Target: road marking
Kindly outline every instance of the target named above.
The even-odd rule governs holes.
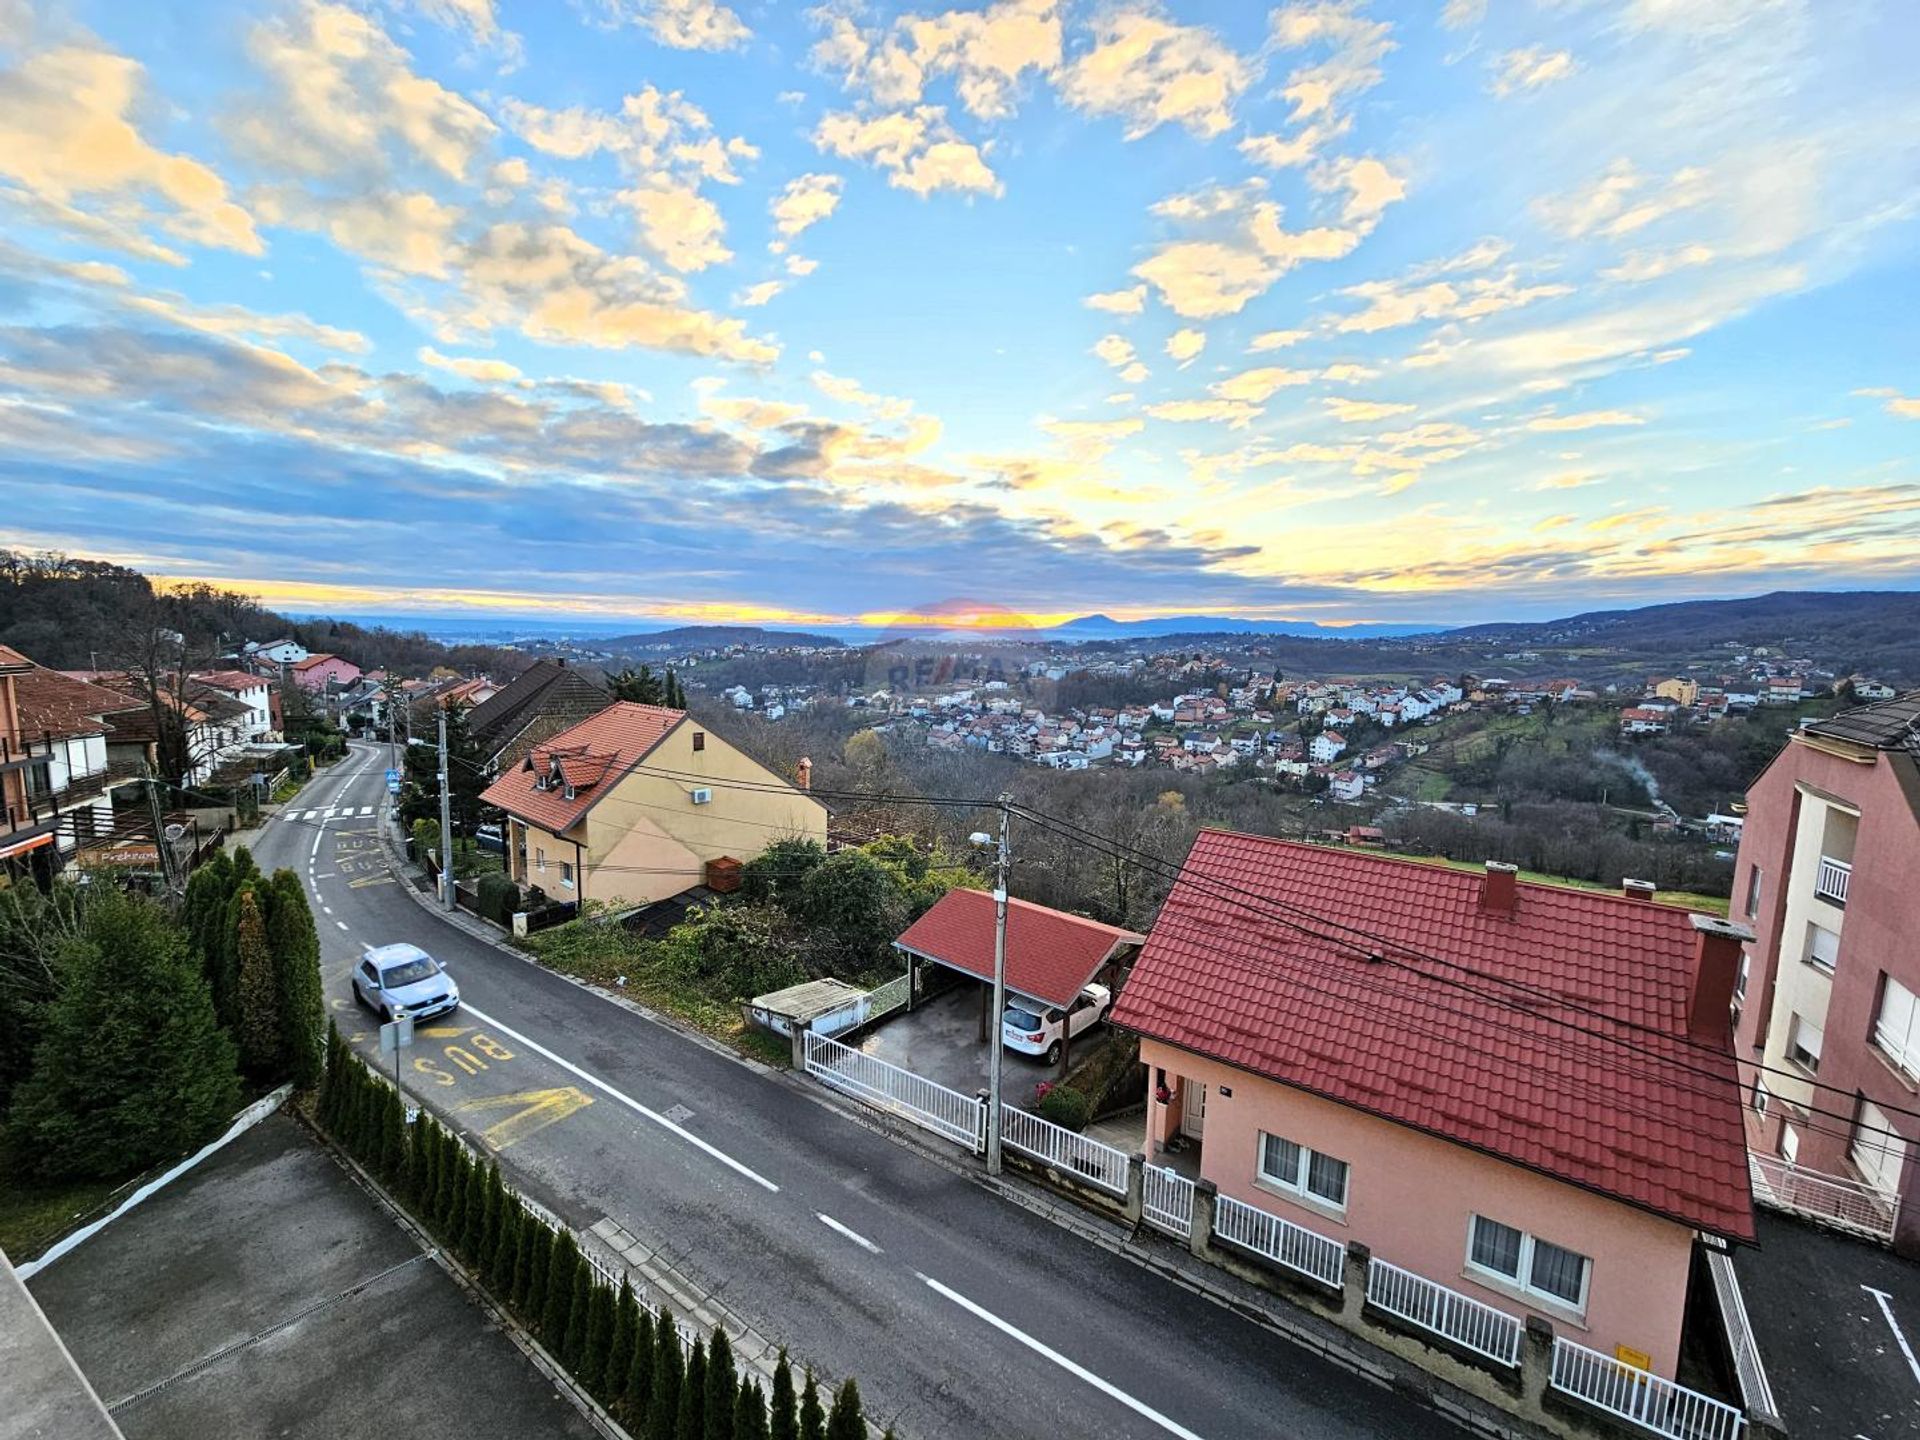
[[[480,1132],[483,1142],[498,1152],[594,1103],[594,1099],[573,1085],[549,1089],[525,1091],[479,1098],[453,1107],[455,1113],[472,1115],[501,1110],[513,1111]]]
[[[345,921],[336,920],[336,924],[340,930],[345,931],[349,928]]]
[[[1901,1351],[1914,1375],[1916,1382],[1920,1384],[1920,1359],[1916,1359],[1915,1354],[1896,1319],[1890,1304],[1890,1297],[1888,1293],[1863,1284],[1861,1288],[1875,1297],[1884,1316],[1895,1337]]]
[[[373,806],[361,806],[358,812],[360,816],[370,816],[373,812]]]
[[[532,1050],[636,1112],[673,1133],[683,1140],[773,1193],[778,1193],[780,1188],[777,1184],[660,1114],[628,1096],[614,1087],[495,1018],[464,1002],[462,1007],[468,1014],[494,1029],[515,1038]]]
[[[942,1283],[916,1271],[916,1276],[935,1291],[1001,1331],[1013,1339],[1183,1440],[1202,1440],[1198,1435],[1061,1354]]]
[[[324,914],[332,915],[331,907],[323,904],[322,909]]]
[[[317,874],[312,877],[316,880],[326,878],[336,878],[336,872],[328,872],[324,874]]]
[[[882,1253],[879,1246],[823,1212],[816,1212],[816,1218],[832,1230],[872,1253]]]

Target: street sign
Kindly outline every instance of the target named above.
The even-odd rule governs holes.
[[[385,778],[389,786],[394,786],[400,781],[401,772],[396,768],[388,768],[385,772]]]
[[[380,1050],[383,1055],[396,1053],[399,1049],[411,1047],[414,1041],[414,1019],[409,1015],[402,1015],[399,1019],[382,1024],[380,1028]]]
[[[390,795],[398,796],[401,791],[401,786],[399,780],[388,780],[388,788]]]

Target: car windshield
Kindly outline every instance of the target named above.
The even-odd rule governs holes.
[[[1025,1032],[1031,1032],[1040,1029],[1043,1023],[1040,1016],[1018,1008],[1009,1008],[1005,1016],[1005,1023],[1011,1028]]]
[[[381,982],[384,988],[392,989],[420,982],[440,973],[437,963],[429,957],[423,957],[391,966],[383,971]]]

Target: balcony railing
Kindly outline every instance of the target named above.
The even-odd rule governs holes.
[[[1822,855],[1818,864],[1815,885],[1815,895],[1843,907],[1847,900],[1851,874],[1850,863]]]
[[[1750,1178],[1755,1199],[1762,1204],[1884,1242],[1892,1241],[1901,1197],[1884,1193],[1866,1183],[1803,1168],[1778,1156],[1749,1152]]]

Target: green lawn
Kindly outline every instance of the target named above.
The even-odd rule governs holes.
[[[15,1264],[34,1258],[80,1220],[101,1209],[116,1190],[127,1184],[127,1180],[82,1182],[44,1186],[29,1185],[10,1180],[0,1183],[0,1247]]]

